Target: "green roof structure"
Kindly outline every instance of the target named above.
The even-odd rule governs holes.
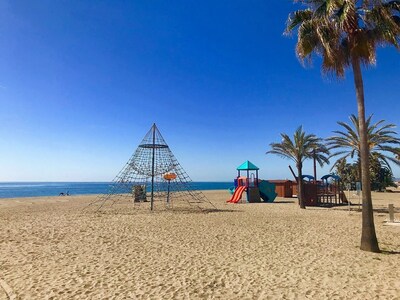
[[[259,168],[249,161],[248,160],[246,161],[238,167],[237,168],[238,171],[247,170],[259,170]]]

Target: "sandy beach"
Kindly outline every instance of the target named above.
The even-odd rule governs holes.
[[[361,214],[355,204],[349,213],[348,207],[298,209],[295,199],[278,198],[274,204],[226,204],[229,195],[227,191],[205,191],[205,195],[219,210],[210,213],[136,210],[114,213],[82,213],[82,209],[94,200],[96,196],[84,196],[0,199],[0,299],[288,299],[400,299],[400,226],[386,225],[388,203],[393,203],[396,208],[395,218],[400,219],[400,193],[374,193],[375,223],[382,254],[367,253],[359,250],[361,226]],[[358,204],[358,197],[352,194],[349,200]]]

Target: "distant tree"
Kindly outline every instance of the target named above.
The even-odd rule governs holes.
[[[378,183],[379,181],[378,191],[383,191],[388,187],[397,187],[396,183],[395,185],[393,174],[391,170],[386,167],[381,167],[378,174]]]
[[[347,162],[345,158],[342,158],[337,161],[335,165],[336,165],[336,167],[335,174],[339,176],[343,185],[343,189],[344,188],[348,185],[352,188],[354,183],[360,180],[360,178],[358,164],[354,164],[348,163]]]
[[[387,187],[392,186],[397,187],[394,183],[393,174],[391,169],[382,164],[377,155],[370,155],[370,164],[369,166],[371,182],[370,183],[371,190],[380,191],[384,191]],[[360,182],[360,161],[358,160],[353,163],[347,163],[346,159],[342,158],[336,162],[335,173],[337,175],[341,178],[341,183],[343,184],[343,188],[346,188],[349,184],[352,189],[356,188],[355,187],[355,182]]]
[[[295,162],[298,175],[297,177],[298,189],[298,196],[300,208],[305,208],[303,182],[302,174],[303,162],[307,159],[313,158],[315,152],[315,159],[321,166],[325,163],[329,163],[328,157],[329,152],[323,143],[323,139],[319,138],[313,134],[306,134],[303,130],[302,126],[298,127],[293,136],[293,141],[287,134],[281,133],[282,143],[270,143],[271,149],[265,153],[268,154],[276,154],[280,156],[291,160]]]
[[[367,137],[367,141],[370,157],[370,161],[372,156],[387,168],[391,169],[389,162],[400,165],[400,162],[396,156],[400,155],[400,149],[395,147],[396,146],[400,145],[400,138],[396,136],[397,132],[393,129],[397,126],[393,124],[384,124],[386,120],[381,120],[373,124],[371,123],[372,115],[371,115],[366,119]],[[344,128],[344,130],[333,131],[337,135],[327,138],[327,145],[330,150],[340,150],[331,154],[331,157],[340,156],[340,159],[336,161],[333,166],[335,166],[341,159],[352,158],[360,159],[360,139],[359,120],[353,113],[350,117],[351,124],[343,122],[338,122],[338,124]]]
[[[297,29],[298,40],[295,51],[302,62],[310,62],[313,54],[322,55],[322,70],[326,73],[332,73],[339,77],[344,77],[346,68],[351,68],[353,72],[358,111],[360,139],[360,152],[363,188],[362,193],[363,202],[362,221],[361,250],[376,252],[380,252],[376,236],[373,216],[369,170],[369,154],[367,140],[367,131],[365,117],[364,90],[361,66],[375,64],[376,58],[376,47],[381,46],[392,45],[399,49],[400,33],[400,1],[373,0],[369,1],[347,0],[297,0],[300,4],[306,5],[306,9],[298,10],[290,14],[287,22],[286,33],[288,34]]]
[[[380,192],[384,190],[388,187],[391,186],[395,186],[393,179],[393,174],[391,169],[382,163],[380,159],[379,160],[379,156],[372,154],[370,157],[370,161],[371,161],[370,165],[371,183],[371,190],[379,191]]]

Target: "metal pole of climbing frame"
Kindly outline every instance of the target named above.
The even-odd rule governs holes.
[[[154,122],[153,127],[153,133],[152,137],[153,141],[152,146],[152,170],[151,177],[152,175],[151,184],[151,210],[153,210],[154,204],[154,178],[155,160],[155,128],[156,126]]]

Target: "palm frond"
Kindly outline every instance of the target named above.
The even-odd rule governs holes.
[[[386,124],[384,120],[380,120],[372,124],[372,114],[366,120],[367,141],[371,153],[374,153],[378,160],[384,163],[392,162],[396,164],[400,164],[398,160],[387,155],[387,154],[391,154],[400,156],[400,150],[393,145],[400,145],[400,138],[397,137],[397,132],[391,129],[396,127],[395,125],[390,123]],[[330,137],[326,139],[328,150],[340,150],[331,154],[330,158],[335,157],[346,158],[348,157],[353,158],[359,156],[360,143],[358,117],[352,114],[350,117],[351,125],[344,122],[336,122],[346,130],[338,130],[334,131],[335,136]]]
[[[297,165],[301,165],[303,162],[305,160],[313,157],[315,152],[317,161],[322,165],[329,162],[329,158],[326,156],[329,154],[329,150],[327,148],[323,143],[323,139],[319,138],[313,134],[307,134],[300,125],[295,131],[292,138],[285,133],[281,133],[281,137],[282,139],[281,143],[270,143],[271,150],[267,151],[266,154],[273,154],[281,156],[281,157],[293,160]]]
[[[296,0],[306,6],[305,9],[296,11],[289,15],[285,32],[287,34],[292,33],[296,28],[298,37],[296,48],[296,52],[301,63],[311,63],[313,53],[322,57],[322,72],[327,73],[332,73],[339,77],[344,77],[345,71],[351,64],[353,59],[367,66],[376,64],[376,48],[380,46],[392,45],[400,49],[400,1],[371,0],[367,1],[341,0]]]
[[[286,34],[290,34],[294,29],[303,23],[312,19],[313,13],[310,9],[305,9],[307,10],[299,10],[294,12],[290,14],[287,21],[287,25],[284,33]]]

